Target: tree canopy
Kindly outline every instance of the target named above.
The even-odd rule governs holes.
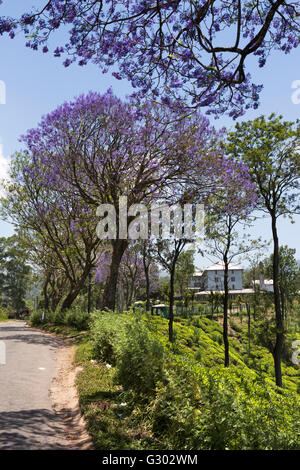
[[[257,57],[259,67],[263,67],[270,53],[276,49],[286,54],[299,45],[300,20],[298,1],[260,0],[255,2],[240,0],[222,1],[210,0],[110,0],[105,2],[101,0],[45,0],[42,6],[25,12],[20,18],[4,17],[0,18],[0,34],[8,33],[12,39],[19,28],[23,29],[27,40],[26,45],[35,50],[39,48],[46,54],[49,49],[49,38],[54,32],[67,26],[69,30],[69,38],[66,43],[57,45],[53,55],[66,57],[63,65],[68,66],[73,62],[78,62],[81,66],[91,62],[97,64],[104,73],[113,67],[113,75],[118,79],[126,78],[142,95],[149,94],[157,100],[158,94],[164,103],[183,99],[185,104],[193,107],[208,106],[208,112],[220,115],[227,113],[236,118],[248,108],[257,107],[262,86],[253,83],[246,66],[247,58],[252,55]]]

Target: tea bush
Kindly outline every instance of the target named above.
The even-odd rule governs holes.
[[[297,430],[300,417],[299,408],[299,401],[296,396],[286,393],[280,394],[253,375],[230,368],[226,369],[220,366],[212,369],[194,366],[183,362],[180,367],[170,368],[167,375],[167,383],[158,387],[156,395],[149,407],[150,418],[153,432],[166,442],[170,449],[205,450],[225,450],[295,449],[300,447],[299,438]]]
[[[246,325],[235,337],[230,337],[230,368],[223,367],[224,349],[221,343],[222,326],[214,320],[203,318],[181,320],[174,325],[176,341],[171,345],[168,340],[168,321],[162,317],[129,313],[124,315],[107,312],[93,314],[91,329],[93,351],[84,347],[81,353],[82,358],[95,357],[116,367],[107,369],[114,379],[114,384],[122,387],[119,399],[126,403],[126,415],[133,428],[144,429],[165,449],[201,450],[206,449],[223,450],[300,449],[298,426],[300,419],[300,400],[296,392],[299,381],[299,369],[283,363],[284,383],[285,389],[278,390],[274,382],[274,372],[272,356],[268,349],[252,340],[250,356],[248,349]],[[112,400],[116,393],[112,387]],[[96,372],[102,366],[97,363]]]
[[[164,379],[164,349],[161,343],[152,336],[148,328],[140,318],[133,317],[125,324],[125,333],[120,344],[119,359],[117,362],[117,380],[122,385],[125,390],[130,390],[139,396],[145,398],[149,397],[154,394],[155,388],[158,382]]]

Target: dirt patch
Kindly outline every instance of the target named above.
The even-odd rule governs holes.
[[[87,431],[85,422],[80,412],[78,395],[75,383],[76,377],[81,368],[73,366],[73,360],[76,346],[64,344],[57,352],[57,372],[55,377],[52,382],[50,393],[53,404],[53,408],[65,424],[66,434],[66,438],[70,443],[70,448],[77,450],[92,450],[93,446],[92,441]]]

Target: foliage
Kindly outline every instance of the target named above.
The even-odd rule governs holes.
[[[8,319],[8,313],[6,308],[1,306],[0,307],[0,321],[4,321]]]
[[[271,354],[262,346],[253,343],[251,358],[247,353],[247,327],[236,323],[235,336],[230,338],[233,358],[231,366],[225,369],[222,365],[223,347],[218,340],[223,328],[218,322],[202,317],[184,319],[175,324],[176,339],[172,345],[167,341],[168,321],[160,317],[125,315],[117,315],[110,312],[104,321],[105,314],[98,315],[98,320],[106,331],[111,331],[112,323],[117,331],[122,321],[124,325],[123,333],[114,339],[115,361],[104,359],[110,364],[115,363],[116,367],[107,368],[105,363],[90,363],[91,351],[85,342],[78,357],[87,364],[79,378],[82,406],[97,448],[116,448],[116,435],[121,440],[118,449],[143,448],[183,449],[190,450],[213,449],[255,450],[262,449],[296,449],[300,447],[297,431],[299,416],[299,396],[295,393],[299,372],[295,366],[284,366],[284,389],[279,393],[272,379],[273,367]],[[138,429],[139,433],[132,433],[134,428]]]
[[[66,311],[56,310],[58,311],[51,311],[39,310],[32,312],[30,318],[30,322],[32,326],[38,326],[42,325],[51,324],[59,326],[67,326],[75,330],[80,331],[88,329],[91,316],[85,311],[77,307],[74,307]]]
[[[72,327],[79,331],[83,330],[87,330],[89,327],[89,323],[91,320],[91,316],[85,311],[84,311],[77,307],[72,307],[72,308],[68,310],[65,314],[64,319],[64,323],[68,326]]]
[[[129,79],[134,89],[139,89],[141,95],[148,95],[156,101],[159,97],[164,104],[183,100],[191,107],[208,106],[208,112],[220,115],[228,112],[230,116],[237,117],[250,107],[257,108],[261,86],[253,84],[246,66],[247,58],[252,55],[257,57],[259,67],[263,67],[271,52],[278,49],[286,54],[299,45],[299,18],[296,2],[288,2],[260,0],[256,2],[220,2],[184,0],[161,1],[117,0],[103,2],[99,0],[56,0],[45,2],[30,11],[25,11],[20,18],[2,17],[0,23],[0,34],[7,33],[12,39],[21,28],[26,35],[26,45],[34,50],[41,48],[45,54],[49,49],[48,39],[59,29],[69,28],[69,37],[67,43],[56,47],[54,51],[55,58],[66,54],[65,67],[76,61],[81,67],[89,62],[96,63],[105,73],[113,66],[113,75],[118,79]]]
[[[0,238],[0,296],[17,312],[25,309],[26,305],[25,299],[29,281],[29,277],[31,272],[31,268],[28,262],[28,254],[21,239],[16,235],[6,238],[4,237]]]
[[[92,315],[91,332],[91,340],[94,350],[95,358],[115,366],[120,354],[121,341],[124,334],[125,324],[124,319],[125,318],[111,311],[107,310]]]
[[[125,390],[131,390],[140,397],[147,400],[154,394],[157,383],[163,379],[164,374],[163,370],[164,364],[164,353],[163,346],[149,333],[149,329],[139,317],[133,317],[130,321],[126,323],[125,330],[125,334],[122,340],[120,350],[120,357],[117,363],[117,371],[116,378]]]
[[[175,272],[175,291],[180,292],[181,297],[182,296],[187,293],[190,283],[190,281],[194,273],[194,251],[190,249],[182,252],[179,256]]]

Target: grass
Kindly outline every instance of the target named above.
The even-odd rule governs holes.
[[[79,346],[76,356],[76,363],[84,366],[77,378],[77,385],[79,396],[81,410],[88,424],[88,430],[93,439],[94,445],[97,450],[141,450],[145,449],[150,450],[156,450],[163,449],[162,444],[157,440],[152,435],[144,424],[137,425],[133,415],[131,405],[124,402],[124,394],[120,386],[116,384],[114,379],[115,371],[113,367],[109,368],[104,364],[91,362],[90,357],[90,347],[89,343],[85,342]]]

